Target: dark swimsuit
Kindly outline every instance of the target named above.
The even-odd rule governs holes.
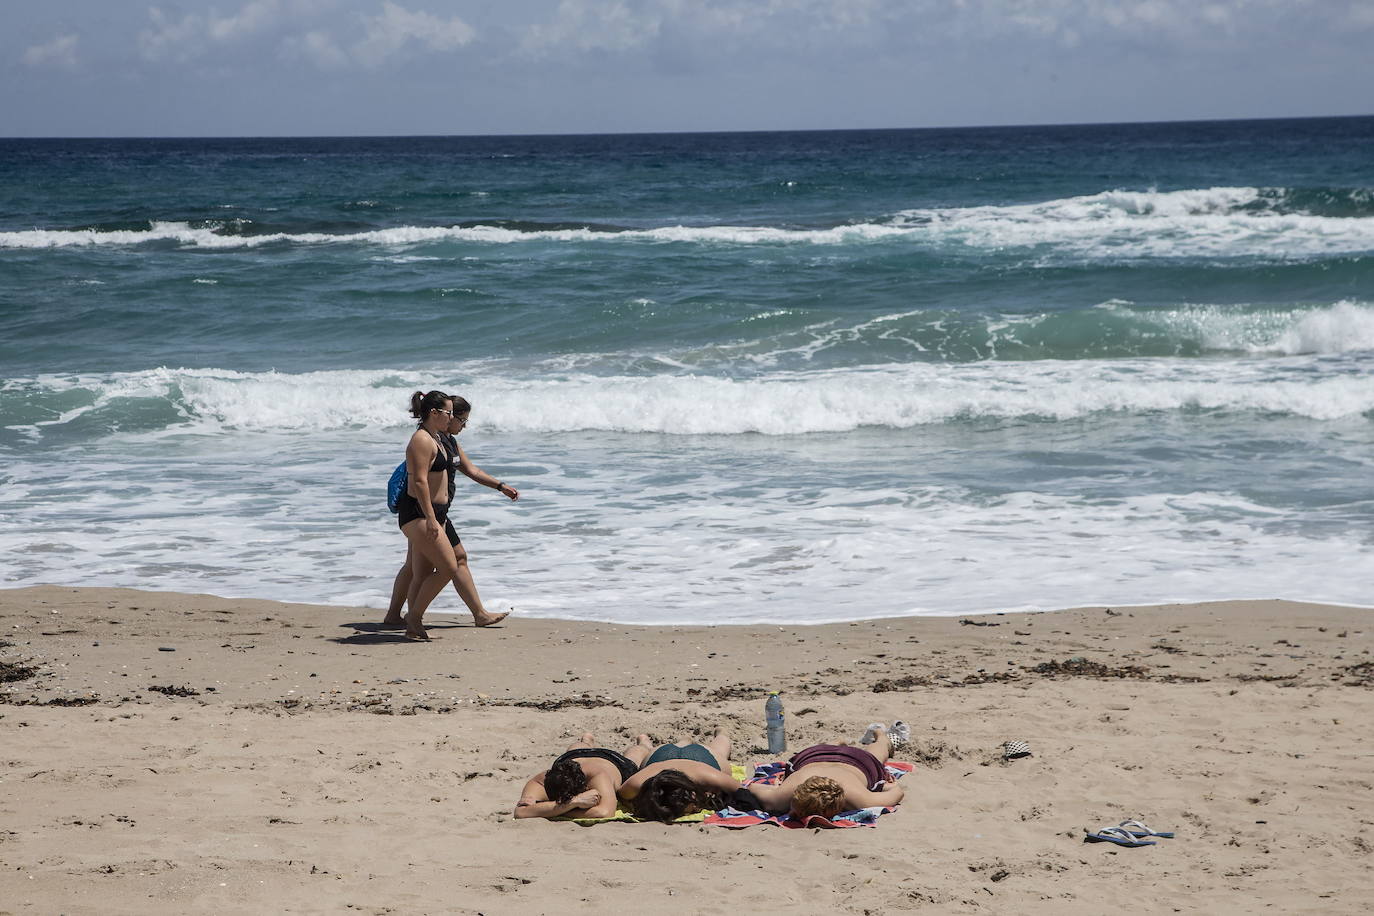
[[[587,758],[595,758],[607,760],[615,765],[621,774],[621,782],[627,780],[637,772],[637,768],[635,764],[621,753],[605,748],[588,747],[569,750],[558,757],[553,764],[553,767],[564,760]]]
[[[452,448],[445,447],[452,441],[451,437],[444,436],[429,469],[431,473],[449,470],[448,490],[450,503],[440,504],[432,504],[436,521],[442,526],[451,546],[456,546],[461,542],[448,516],[448,511],[456,488],[451,469],[451,460],[449,456],[456,453],[456,442]],[[409,494],[408,490],[401,493],[397,501],[398,527],[403,528],[410,522],[425,516],[418,500]]]
[[[689,744],[682,747],[671,745],[666,745],[659,748],[646,760],[645,766],[656,763],[674,760],[688,760],[705,763],[721,771],[719,763],[713,753],[707,748],[700,744]]]
[[[863,773],[870,791],[877,791],[879,784],[887,780],[886,770],[875,755],[865,749],[843,745],[826,745],[822,744],[803,749],[793,756],[789,762],[789,768],[793,772],[808,764],[825,762],[846,764],[857,768]]]

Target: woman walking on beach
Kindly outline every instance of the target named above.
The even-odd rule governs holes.
[[[463,397],[452,396],[453,416],[449,418],[446,430],[438,436],[449,461],[447,488],[449,506],[453,504],[456,488],[455,472],[459,472],[485,486],[497,489],[513,501],[519,499],[519,492],[512,486],[502,486],[496,479],[471,462],[458,444],[455,437],[465,428],[469,420],[471,407]],[[413,550],[408,543],[405,558],[394,579],[391,599],[382,624],[387,627],[400,628],[406,626],[402,614],[414,577],[412,572]],[[431,567],[422,583],[418,603],[426,609],[443,589],[449,578]],[[450,518],[445,525],[445,533],[454,554],[455,561],[461,566],[466,566],[467,556]]]
[[[508,613],[492,614],[483,607],[466,560],[466,553],[447,515],[453,490],[450,485],[452,458],[441,439],[454,420],[459,430],[465,425],[471,408],[467,401],[434,390],[427,393],[415,392],[411,398],[411,413],[419,424],[406,449],[407,488],[398,501],[398,524],[407,539],[411,573],[407,596],[408,611],[403,619],[406,639],[425,642],[430,639],[422,623],[424,611],[446,582],[450,582],[472,614],[477,627],[491,626],[506,618]],[[454,439],[459,469],[467,476],[515,500],[519,493],[472,465]]]

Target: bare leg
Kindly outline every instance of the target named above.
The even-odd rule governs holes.
[[[405,618],[407,638],[426,640],[422,623],[423,615],[430,602],[421,602],[421,589],[429,568],[438,570],[448,578],[473,613],[474,621],[479,627],[494,624],[505,618],[507,614],[491,615],[483,608],[472,584],[470,574],[461,575],[458,558],[461,545],[451,549],[442,531],[430,538],[426,530],[425,520],[421,518],[409,522],[403,530],[412,545],[412,580],[408,597],[410,608]],[[466,570],[466,555],[463,551],[462,570]],[[465,587],[470,590],[470,595],[464,595]],[[429,563],[428,569],[421,563]]]
[[[436,569],[430,569],[420,588],[417,599],[420,605],[426,608],[437,598],[449,581],[448,577],[442,572]],[[455,560],[462,550],[461,546],[454,546]]]
[[[461,544],[454,547],[454,558],[458,569],[453,583],[459,595],[472,614],[475,622],[479,626],[486,626],[496,623],[505,618],[509,614],[494,615],[487,611],[483,605],[472,577],[465,550]]]
[[[722,772],[728,775],[732,772],[729,757],[731,746],[731,741],[723,726],[718,726],[713,736],[704,746],[711,751],[718,763]]]
[[[888,735],[886,726],[875,729],[875,740],[871,743],[862,747],[867,750],[875,756],[881,764],[886,764],[891,755],[891,741]]]
[[[578,741],[568,746],[567,750],[570,751],[585,748],[594,747],[594,734],[591,732],[585,732]]]
[[[389,606],[382,624],[389,626],[404,626],[404,620],[402,614],[402,609],[408,594],[412,574],[411,569],[412,553],[408,541],[406,559],[402,566],[398,571],[395,577]]]
[[[454,560],[442,530],[435,539],[428,536],[425,519],[421,518],[409,523],[402,529],[410,543],[411,577],[407,598],[409,609],[404,619],[406,628],[405,634],[408,639],[424,641],[430,639],[422,624],[423,614],[429,603],[420,601],[420,592],[431,571],[438,569],[452,579]]]
[[[417,601],[423,607],[427,608],[438,596],[442,592],[449,581],[445,573],[435,569],[429,569],[418,591]]]
[[[624,751],[624,756],[630,760],[638,767],[642,767],[645,760],[654,749],[654,744],[647,734],[639,734],[634,743]]]

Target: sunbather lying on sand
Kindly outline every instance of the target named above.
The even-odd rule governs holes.
[[[722,728],[718,728],[711,739],[704,744],[682,742],[660,746],[648,757],[641,769],[620,787],[619,796],[632,804],[635,815],[643,820],[657,820],[667,823],[687,814],[718,809],[724,804],[724,799],[741,788],[740,782],[732,777],[729,760],[731,741]]]
[[[584,817],[610,817],[616,813],[617,793],[626,779],[635,774],[653,748],[652,742],[647,735],[640,735],[624,753],[593,746],[594,736],[589,732],[556,759],[549,769],[531,778],[525,785],[514,811],[515,818],[545,817],[550,818],[572,813]]]
[[[775,813],[789,813],[796,817],[820,816],[832,818],[839,813],[868,807],[897,805],[905,793],[900,784],[887,781],[885,765],[891,754],[891,741],[885,727],[878,724],[870,729],[876,739],[864,748],[842,744],[812,746],[798,752],[789,760],[790,774],[777,786],[752,785],[750,790],[766,810]]]

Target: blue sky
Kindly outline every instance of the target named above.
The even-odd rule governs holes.
[[[120,0],[10,0],[0,5],[0,136],[145,136],[467,134],[898,127],[1374,114],[1374,0],[645,0],[190,0],[151,3]]]

